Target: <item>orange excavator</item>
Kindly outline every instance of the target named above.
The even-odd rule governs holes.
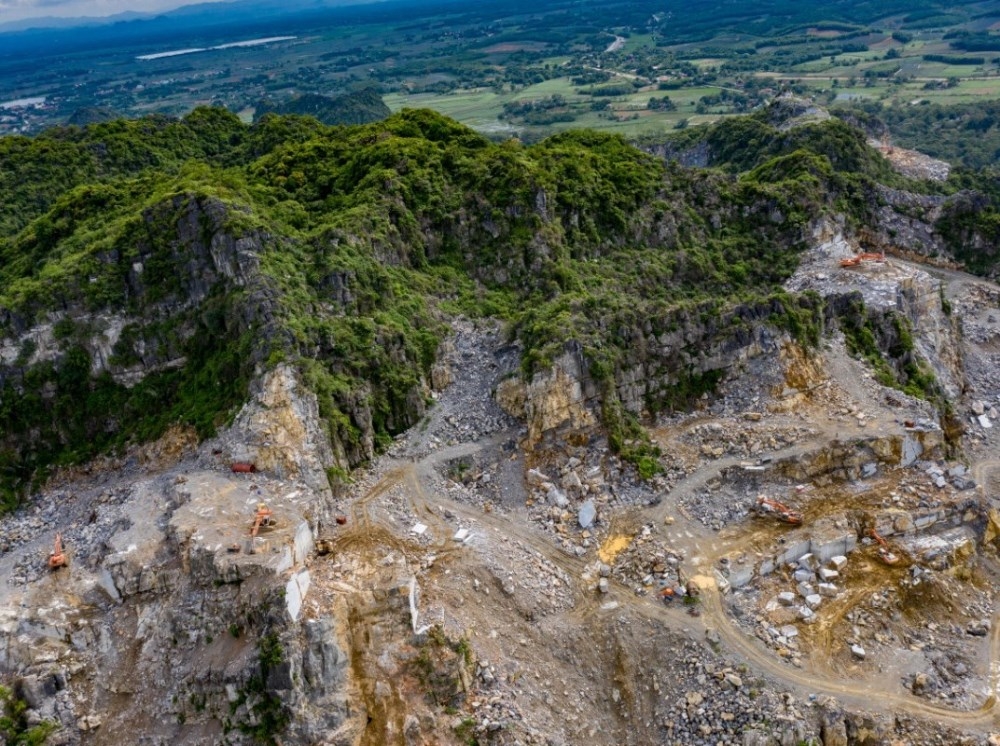
[[[876,252],[863,252],[851,257],[840,260],[840,267],[845,268],[857,267],[865,262],[885,263],[886,259],[884,252],[874,253]]]
[[[55,537],[53,550],[48,557],[48,566],[52,571],[67,566],[68,561],[62,545],[61,534],[57,533]]]
[[[665,603],[669,603],[682,594],[675,588],[670,586],[667,586],[659,591],[659,596]]]
[[[782,522],[795,526],[802,525],[803,521],[802,514],[797,511],[792,509],[776,500],[760,495],[757,499],[757,507],[760,512],[771,516]]]
[[[250,532],[250,546],[249,553],[253,554],[255,550],[255,539],[261,528],[270,527],[273,525],[273,512],[266,504],[262,502],[258,504],[253,523]]]
[[[899,563],[900,559],[898,555],[891,551],[886,540],[877,533],[875,529],[871,529],[869,532],[870,537],[878,544],[877,552],[880,559],[887,565],[893,566]]]

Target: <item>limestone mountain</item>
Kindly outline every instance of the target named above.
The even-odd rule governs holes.
[[[836,324],[840,306],[782,288],[821,225],[834,224],[887,248],[904,223],[933,237],[927,253],[976,245],[987,270],[997,238],[984,228],[990,196],[938,185],[932,195],[918,196],[922,185],[895,174],[859,131],[834,118],[779,131],[765,115],[727,121],[699,136],[726,171],[683,167],[641,152],[615,136],[570,132],[527,147],[515,141],[495,143],[435,113],[408,110],[373,125],[336,129],[298,118],[267,117],[249,128],[221,109],[200,109],[180,121],[161,117],[111,122],[0,140],[0,418],[3,422],[0,461],[6,505],[12,505],[55,467],[157,437],[173,424],[191,425],[204,437],[229,420],[270,369],[287,362],[317,398],[331,447],[330,474],[346,474],[423,416],[448,320],[458,314],[502,317],[523,349],[520,375],[528,381],[547,376],[567,353],[585,373],[588,398],[598,402],[613,446],[648,475],[658,468],[638,418],[685,405],[713,387],[733,361],[784,333],[815,345],[824,329]],[[913,356],[904,333],[863,334],[864,354],[890,357],[885,374],[903,387],[933,398],[936,384]]]
[[[255,121],[269,113],[286,115],[290,114],[314,117],[325,125],[358,125],[379,121],[389,116],[391,112],[384,102],[380,94],[373,88],[366,88],[330,97],[314,93],[302,94],[280,104],[267,100],[263,100],[257,104],[255,111]]]

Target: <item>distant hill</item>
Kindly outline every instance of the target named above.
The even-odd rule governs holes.
[[[383,120],[392,113],[376,90],[371,87],[362,90],[333,97],[324,96],[319,94],[304,94],[279,105],[266,99],[256,106],[255,122],[268,113],[305,115],[314,117],[324,124],[331,125],[354,125],[365,124]]]
[[[27,30],[90,28],[101,26],[118,26],[137,21],[143,21],[147,27],[172,24],[180,20],[195,20],[213,22],[232,18],[234,0],[222,0],[217,2],[186,3],[178,0],[178,7],[164,12],[142,12],[130,11],[109,15],[93,15],[66,17],[56,16],[43,16],[0,22],[0,33],[15,33]],[[268,17],[293,15],[304,11],[372,3],[380,0],[322,0],[310,4],[310,8],[289,8],[286,3],[273,0],[241,0],[239,4],[239,12],[244,16],[255,16]],[[134,27],[129,31],[139,30]]]
[[[110,107],[93,106],[89,107],[82,107],[76,110],[67,120],[67,125],[83,126],[115,120],[124,117],[121,113]]]

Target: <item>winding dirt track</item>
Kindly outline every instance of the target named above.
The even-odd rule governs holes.
[[[994,472],[1000,472],[1000,460],[987,460],[976,463],[972,468],[972,475],[977,484],[982,485],[985,489],[988,485],[988,477],[984,476]]]
[[[630,589],[614,584],[609,594],[598,597],[589,587],[577,581],[575,585],[576,605],[570,615],[575,619],[583,619],[601,612],[602,601],[617,601],[620,607],[675,628],[699,626],[716,630],[722,643],[728,651],[748,663],[755,672],[799,693],[835,696],[845,704],[869,710],[877,702],[880,709],[902,712],[952,726],[988,730],[1000,724],[997,693],[1000,682],[1000,610],[994,614],[990,641],[989,692],[981,707],[975,710],[961,711],[936,705],[905,694],[888,691],[882,685],[798,669],[783,661],[756,639],[743,632],[726,613],[722,597],[711,581],[703,591],[701,620],[686,615],[682,606],[668,607],[649,597],[637,597]],[[489,532],[499,532],[522,543],[578,581],[585,569],[587,562],[556,548],[551,539],[517,517],[485,512],[435,492],[432,498],[428,497],[428,486],[435,466],[448,459],[472,455],[510,436],[505,433],[477,443],[466,443],[441,450],[415,462],[399,462],[353,506],[356,531],[381,537],[390,532],[372,514],[373,503],[393,487],[405,487],[415,516],[431,528],[437,550],[452,551],[454,546],[449,540],[453,528],[438,513],[445,509],[470,521]],[[728,460],[719,460],[693,473],[676,489],[687,490],[703,484],[729,465]],[[1000,468],[1000,460],[977,464],[972,472],[979,478],[987,471]],[[716,558],[711,556],[705,566],[711,567]],[[805,446],[797,446],[787,451],[798,452]],[[662,512],[662,507],[650,512]]]
[[[772,653],[736,628],[725,612],[720,594],[713,590],[703,595],[706,615],[717,623],[716,629],[725,645],[747,661],[759,672],[763,672],[775,680],[790,686],[820,694],[829,694],[866,709],[871,708],[874,701],[878,703],[881,709],[892,709],[946,724],[962,727],[992,727],[998,722],[997,703],[997,655],[1000,648],[1000,630],[997,625],[998,615],[994,615],[990,644],[990,693],[980,708],[968,711],[960,711],[927,703],[914,697],[890,692],[881,687],[873,687],[861,682],[819,678],[779,662]]]
[[[988,693],[982,705],[974,710],[962,711],[935,705],[912,696],[888,691],[881,685],[836,676],[826,672],[819,674],[796,668],[784,662],[755,638],[742,631],[725,610],[722,597],[711,578],[706,579],[702,608],[704,624],[715,629],[726,648],[749,663],[755,670],[788,687],[812,694],[827,694],[863,709],[870,709],[876,701],[880,708],[906,713],[957,727],[990,729],[1000,723],[997,692],[1000,685],[1000,609],[994,611],[989,648],[989,674]],[[716,462],[693,474],[676,489],[689,490],[691,485],[703,485],[728,464]],[[658,607],[647,600],[632,596],[628,601],[629,605],[640,613],[659,617]],[[988,470],[1000,468],[1000,460],[977,463],[972,470],[978,482]],[[717,556],[710,556],[704,566],[713,567]],[[790,452],[802,452],[802,447],[785,449]],[[750,534],[740,543],[753,540]]]
[[[714,629],[727,651],[750,665],[754,672],[798,693],[835,696],[844,704],[862,709],[901,712],[949,726],[987,731],[1000,727],[998,692],[1000,685],[1000,609],[994,610],[989,645],[988,691],[980,708],[964,711],[936,705],[900,691],[889,691],[883,682],[851,680],[832,671],[799,669],[777,657],[774,652],[738,627],[726,610],[724,602],[711,577],[703,577],[702,616],[695,620],[679,605],[668,607],[652,598],[636,596],[630,589],[612,582],[609,594],[597,596],[590,585],[579,580],[589,562],[556,548],[551,537],[539,532],[519,514],[486,513],[436,492],[431,486],[435,467],[449,459],[472,456],[513,436],[508,431],[478,441],[443,448],[417,460],[393,462],[384,477],[353,504],[354,528],[347,533],[357,539],[366,534],[374,544],[384,538],[397,545],[414,545],[392,534],[391,527],[372,514],[378,498],[397,486],[405,489],[415,517],[428,525],[438,552],[454,552],[457,547],[451,540],[452,525],[439,514],[446,510],[490,533],[500,533],[517,541],[555,565],[576,581],[571,585],[577,601],[569,617],[578,621],[602,612],[602,602],[615,601],[621,607],[675,629],[690,628]],[[723,458],[708,464],[690,474],[671,491],[671,503],[641,510],[642,519],[661,524],[668,512],[676,511],[680,499],[703,487],[725,469],[740,464],[741,458]],[[712,568],[719,557],[757,538],[756,532],[728,540],[687,519],[678,523],[700,555],[700,568]],[[863,433],[844,425],[822,425],[816,436],[771,454],[775,459],[793,457],[823,446],[835,438],[876,435],[870,428]],[[1000,459],[974,463],[971,474],[980,485],[988,485],[987,477],[1000,470]],[[950,281],[976,281],[962,273],[934,270]],[[846,381],[854,380],[845,371]]]

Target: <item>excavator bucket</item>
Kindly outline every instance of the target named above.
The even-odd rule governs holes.
[[[892,566],[899,563],[899,556],[897,555],[887,548],[880,546],[877,551],[880,559],[887,565]]]

